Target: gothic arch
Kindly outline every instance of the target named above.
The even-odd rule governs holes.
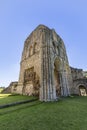
[[[30,46],[29,51],[29,56],[33,55],[33,48],[34,47]]]
[[[78,87],[80,97],[81,96],[87,96],[87,90],[85,84],[80,84],[76,87]]]
[[[56,89],[56,95],[57,97],[61,96],[61,83],[60,85],[61,81],[60,82],[61,79],[61,71],[60,73],[61,69],[60,67],[61,65],[61,61],[57,56],[54,61],[54,85]]]
[[[35,54],[38,50],[38,46],[36,42],[34,44],[34,52]]]
[[[54,41],[52,42],[53,48],[53,52],[56,53],[56,46]]]
[[[59,43],[60,46],[65,50],[66,50],[63,40],[60,38]]]

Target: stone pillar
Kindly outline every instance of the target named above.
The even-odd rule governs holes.
[[[51,101],[56,100],[56,94],[55,96],[56,91],[54,86],[53,85],[53,68],[51,59],[50,50],[50,39],[46,39],[46,35],[45,37],[46,33],[45,35],[43,33],[42,40],[43,41],[45,42],[42,42],[42,48],[41,46],[42,53],[42,57],[41,55],[42,59],[41,72],[42,76],[40,77],[42,78],[41,81],[40,96],[40,100],[43,101]]]

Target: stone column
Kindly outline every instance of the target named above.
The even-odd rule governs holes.
[[[42,76],[40,77],[42,77],[41,81],[40,96],[40,100],[43,101],[52,101],[56,99],[56,94],[55,96],[56,91],[54,86],[53,85],[53,69],[51,57],[50,52],[50,39],[47,39],[47,34],[43,34],[42,41],[45,41],[43,42],[42,43],[42,57],[41,55],[42,59],[41,72]]]

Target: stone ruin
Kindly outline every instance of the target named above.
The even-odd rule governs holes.
[[[43,25],[39,25],[28,37],[25,41],[20,64],[20,69],[19,80],[17,86],[13,89],[15,93],[17,93],[27,95],[37,95],[41,101],[53,101],[57,100],[60,96],[68,96],[72,94],[85,95],[86,95],[87,81],[87,80],[83,75],[83,71],[79,69],[72,68],[69,64],[65,46],[63,41],[61,37],[56,33],[54,29],[51,29]]]

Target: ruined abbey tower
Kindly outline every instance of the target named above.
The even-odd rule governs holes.
[[[20,64],[20,69],[19,80],[15,82],[11,82],[7,88],[3,90],[3,93],[17,93],[25,95],[34,95],[38,96],[41,101],[54,101],[58,99],[59,97],[63,96],[67,96],[72,94],[77,95],[83,96],[87,96],[87,71],[83,71],[82,69],[74,68],[69,66],[68,59],[65,46],[63,41],[60,36],[56,33],[54,29],[51,29],[43,25],[39,25],[28,37],[25,41]]]
[[[23,50],[22,55],[20,66],[20,72],[18,84],[17,89],[17,93],[29,95],[38,95],[40,100],[43,101],[52,101],[57,100],[58,97],[62,96],[66,96],[70,94],[71,87],[70,89],[70,87],[72,84],[71,70],[69,66],[66,50],[64,43],[60,36],[56,33],[54,29],[51,29],[43,25],[39,25],[29,36],[25,41]]]

